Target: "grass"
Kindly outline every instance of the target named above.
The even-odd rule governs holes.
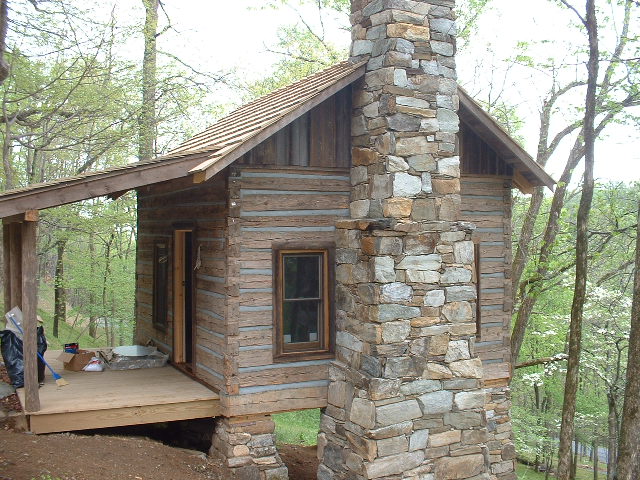
[[[312,446],[317,444],[317,436],[319,431],[320,421],[320,409],[314,409],[312,410],[305,410],[272,415],[276,426],[276,439],[278,444],[288,444]]]
[[[545,480],[545,472],[537,472],[532,468],[523,464],[517,463],[516,466],[516,471],[518,480]],[[593,470],[578,468],[576,474],[576,480],[593,480]],[[606,474],[601,472],[598,478],[604,479],[606,478]],[[549,478],[551,480],[555,480],[555,475],[550,473]]]

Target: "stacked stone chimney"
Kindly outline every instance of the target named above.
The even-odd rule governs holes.
[[[456,153],[458,95],[455,68],[454,0],[352,0],[352,61],[368,60],[365,78],[355,86],[352,131],[353,153],[351,218],[337,223],[336,358],[330,368],[329,404],[321,420],[318,480],[402,479],[437,480],[487,479],[489,457],[486,447],[485,393],[481,385],[482,365],[474,353],[475,336],[472,226],[458,221],[460,204],[459,158]]]

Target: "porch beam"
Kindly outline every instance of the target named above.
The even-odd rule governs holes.
[[[27,221],[20,224],[21,229],[22,245],[22,306],[24,335],[23,340],[24,363],[25,409],[28,412],[36,412],[40,409],[39,390],[37,371],[37,285],[36,277],[37,273],[37,257],[36,248],[37,222]]]

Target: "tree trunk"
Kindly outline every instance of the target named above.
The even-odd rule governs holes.
[[[95,285],[94,281],[96,272],[95,269],[95,251],[94,236],[91,232],[89,239],[90,265],[91,284],[89,291],[89,309],[90,313],[89,318],[89,333],[90,337],[95,339],[97,335],[97,317],[95,313],[96,309],[96,304]]]
[[[636,242],[635,268],[633,296],[631,315],[631,324],[628,355],[625,393],[618,449],[617,480],[628,480],[637,479],[640,474],[640,380],[637,367],[640,363],[640,201],[638,207],[638,230]]]
[[[599,460],[598,449],[598,445],[595,439],[595,437],[592,443],[592,452],[593,470],[594,470],[593,474],[593,478],[594,480],[598,480],[598,464]]]
[[[57,258],[55,270],[54,289],[54,308],[53,331],[53,336],[57,338],[59,337],[59,324],[66,322],[66,295],[64,275],[64,254],[66,246],[66,240],[59,240],[57,243]]]
[[[9,75],[9,65],[5,58],[6,44],[6,38],[9,20],[8,19],[8,0],[0,0],[0,86]]]
[[[608,447],[607,470],[607,480],[614,480],[617,467],[617,457],[618,427],[618,419],[617,404],[614,392],[610,390],[607,394],[608,408]]]
[[[576,397],[578,388],[582,333],[583,310],[585,300],[588,269],[588,226],[594,187],[593,171],[595,158],[595,135],[596,93],[598,77],[598,63],[599,57],[597,31],[597,20],[595,8],[595,0],[586,0],[586,17],[584,21],[589,41],[588,80],[585,104],[584,129],[585,159],[585,169],[582,192],[577,216],[576,265],[575,283],[569,331],[569,354],[566,377],[560,436],[558,474],[559,480],[569,480],[571,457],[571,441],[574,436],[574,420],[576,409]]]
[[[158,0],[142,0],[146,13],[145,24],[143,33],[144,37],[144,52],[142,70],[142,102],[139,120],[139,151],[138,156],[140,161],[147,160],[154,156],[156,135],[156,124],[155,105],[157,80],[156,69],[156,59],[157,53],[156,46],[158,15]]]

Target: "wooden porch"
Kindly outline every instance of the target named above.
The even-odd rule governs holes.
[[[25,406],[25,390],[20,388],[17,392],[28,420],[30,430],[37,434],[161,422],[218,416],[220,412],[220,402],[218,394],[170,366],[155,368],[117,371],[109,370],[102,372],[75,372],[63,370],[63,365],[56,358],[60,352],[54,351],[46,353],[46,359],[70,384],[59,388],[47,369],[45,385],[39,388],[40,409],[31,412]]]

